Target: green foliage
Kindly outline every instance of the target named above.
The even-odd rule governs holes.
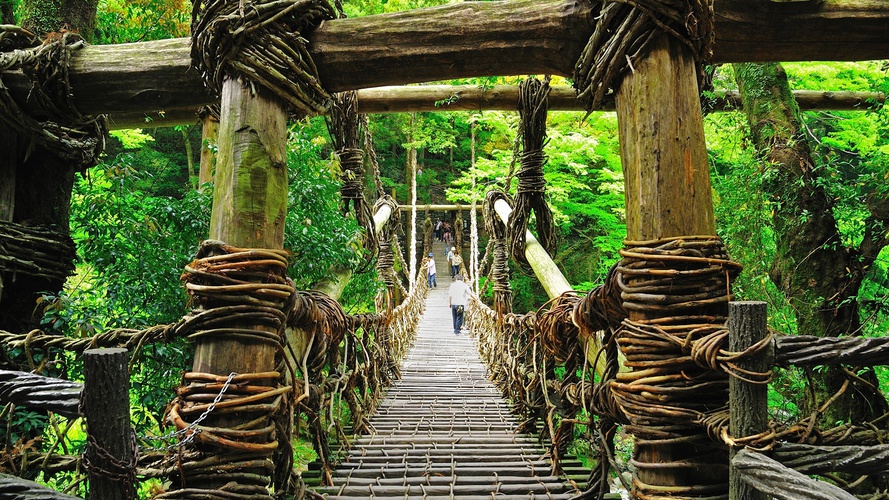
[[[615,114],[603,113],[582,120],[577,113],[551,112],[548,121],[548,142],[545,149],[549,159],[544,169],[548,197],[561,238],[557,261],[571,283],[601,283],[610,267],[617,259],[617,253],[626,234],[622,170],[618,151],[617,124]],[[446,192],[448,200],[462,203],[482,199],[489,189],[503,189],[513,161],[513,142],[517,132],[518,120],[516,113],[486,112],[473,115],[471,119],[477,126],[477,160],[474,168],[465,169]],[[539,286],[524,285],[518,277],[513,280],[515,309],[519,311],[535,309],[547,299]],[[514,180],[510,186],[514,191],[516,184]]]
[[[331,277],[331,268],[347,269],[356,267],[359,262],[357,251],[357,225],[353,217],[343,217],[339,210],[339,173],[333,170],[333,162],[322,159],[324,140],[316,140],[318,131],[324,126],[317,120],[308,126],[291,126],[288,150],[288,161],[290,189],[285,236],[285,247],[293,253],[291,262],[290,273],[298,289],[308,289],[319,280]]]
[[[115,44],[155,40],[188,36],[190,25],[190,4],[184,0],[99,0],[96,24],[96,44]]]
[[[452,3],[456,3],[456,0],[345,0],[343,3],[346,14],[350,17],[357,17],[369,15],[409,10],[419,8],[429,7]]]

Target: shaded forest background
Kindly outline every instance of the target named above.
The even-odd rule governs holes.
[[[745,97],[745,110],[712,110],[704,118],[718,230],[744,271],[734,287],[738,299],[767,301],[771,327],[788,334],[885,336],[889,325],[889,254],[886,250],[889,214],[889,111],[873,102],[856,111],[797,112],[787,89],[889,91],[886,61],[852,63],[808,63],[722,66],[715,69],[715,89],[740,89]],[[78,249],[77,270],[60,293],[45,293],[34,302],[34,318],[44,330],[81,338],[118,326],[134,328],[177,321],[188,308],[179,275],[208,230],[212,185],[198,185],[197,167],[201,151],[216,148],[214,143],[202,143],[199,124],[158,129],[148,120],[141,129],[114,132],[102,162],[77,179],[71,209],[71,230]],[[546,175],[548,196],[561,237],[556,261],[577,290],[587,290],[602,282],[625,238],[623,181],[618,148],[617,121],[614,113],[553,112],[549,113]],[[418,150],[418,203],[466,203],[483,199],[486,190],[504,187],[511,170],[518,120],[517,113],[488,111],[374,115],[369,118],[383,186],[403,204],[410,198],[406,151]],[[323,117],[291,124],[289,153],[290,195],[285,246],[293,253],[291,276],[302,290],[327,277],[331,268],[357,267],[361,261],[352,244],[358,226],[340,215],[338,170]],[[101,0],[91,37],[97,45],[187,36],[190,4],[182,0]],[[145,346],[134,361],[131,398],[138,434],[161,433],[164,409],[193,353],[187,343]],[[804,390],[809,374],[785,371],[772,386],[773,417],[789,421],[817,406],[833,383],[830,373],[821,373],[816,392]],[[18,409],[5,416],[10,422],[6,448],[40,446],[49,423],[46,415]],[[371,271],[354,275],[340,303],[350,312],[370,310],[380,283]],[[445,0],[345,0],[350,17],[442,4]],[[535,278],[513,269],[514,311],[532,311],[547,301]],[[863,388],[825,424],[877,414],[885,403]],[[889,373],[880,366],[874,372],[861,374],[884,393],[889,392]],[[80,374],[78,360],[61,355],[51,363],[59,373]],[[491,78],[442,82],[484,86],[518,82],[519,78]],[[4,17],[26,18],[27,4],[2,2]],[[84,438],[75,425],[68,430],[72,446],[81,446]],[[471,147],[472,128],[475,136],[475,159]],[[62,476],[47,481],[65,483]]]

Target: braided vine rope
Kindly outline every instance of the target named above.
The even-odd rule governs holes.
[[[535,213],[537,234],[540,243],[550,255],[554,255],[556,250],[556,233],[552,213],[545,199],[546,184],[543,171],[547,158],[543,150],[546,142],[546,125],[548,106],[549,76],[543,81],[533,78],[522,81],[519,86],[518,110],[520,117],[520,129],[523,145],[514,209],[509,218],[507,231],[511,256],[518,262],[527,263],[525,255],[525,237],[532,211]]]
[[[704,77],[703,66],[712,56],[712,44],[715,39],[713,0],[606,0],[598,3],[599,9],[593,12],[593,17],[597,20],[595,30],[575,65],[573,82],[579,98],[585,100],[588,112],[598,108],[609,89],[618,89],[622,76],[632,68],[632,61],[643,56],[649,43],[662,33],[666,33],[678,39],[690,49],[698,66],[699,79]]]
[[[181,438],[179,452],[169,459],[180,464],[177,473],[171,475],[174,489],[156,498],[184,498],[225,496],[235,499],[247,499],[268,493],[275,470],[275,457],[279,446],[278,436],[287,437],[286,428],[281,428],[279,414],[288,406],[292,387],[283,384],[282,374],[278,371],[223,376],[209,373],[186,372],[176,398],[169,408],[167,420],[185,434]],[[244,249],[209,240],[202,243],[195,260],[186,266],[182,279],[196,310],[218,310],[224,314],[205,323],[189,337],[195,339],[212,338],[239,339],[248,343],[271,344],[281,359],[283,352],[283,332],[288,311],[292,306],[295,290],[286,274],[288,253],[284,250]],[[228,469],[232,482],[219,487],[218,468],[210,458],[220,455],[228,457],[231,462]],[[219,418],[229,414],[252,415],[251,420],[232,427]],[[214,401],[224,383],[228,387],[220,402]],[[206,413],[212,410],[213,414],[208,419]]]
[[[501,199],[510,201],[506,194],[498,191],[491,191],[486,194],[483,211],[486,230],[490,236],[489,246],[491,247],[492,262],[490,272],[490,277],[493,282],[494,296],[494,309],[498,314],[503,315],[510,313],[512,309],[512,291],[510,285],[510,272],[508,262],[509,257],[506,240],[507,234],[507,228],[494,210],[494,204]]]
[[[323,294],[315,292],[301,292],[297,308],[303,311],[293,315],[288,326],[304,329],[309,341],[300,369],[303,387],[302,394],[297,399],[297,411],[305,417],[327,484],[333,456],[329,439],[331,434],[340,437],[340,442],[348,444],[349,440],[337,409],[342,400],[349,406],[349,426],[354,434],[369,431],[368,416],[372,414],[382,396],[383,389],[399,376],[399,366],[416,337],[416,327],[423,312],[427,287],[425,278],[418,278],[412,292],[395,308],[378,314],[346,315],[336,301]]]
[[[308,43],[302,35],[314,29],[324,20],[336,18],[336,12],[327,0],[252,0],[248,2],[236,2],[225,0],[194,1],[192,12],[192,61],[208,88],[216,94],[220,93],[225,78],[244,77],[255,93],[257,85],[269,90],[286,103],[300,116],[309,116],[324,113],[330,96],[318,80],[318,72],[308,50]]]
[[[379,250],[377,260],[377,268],[378,274],[386,285],[388,297],[383,297],[382,293],[377,296],[377,309],[382,310],[394,308],[393,295],[395,290],[399,283],[394,267],[396,256],[394,250],[396,243],[395,237],[400,221],[400,211],[396,202],[390,196],[384,196],[379,198],[375,204],[373,211],[375,214],[383,205],[388,205],[392,211],[388,221],[383,227],[378,236]]]
[[[0,220],[0,273],[20,273],[39,278],[63,280],[74,271],[75,247],[70,235],[62,233],[50,227],[31,227]]]
[[[38,146],[73,164],[81,170],[94,166],[104,148],[108,130],[105,115],[96,117],[83,115],[75,107],[68,72],[72,54],[87,45],[80,36],[73,32],[53,33],[43,41],[27,30],[16,26],[0,26],[0,71],[21,70],[30,80],[32,84],[29,101],[36,104],[42,118],[37,118],[26,113],[12,97],[7,86],[0,81],[0,122],[33,141]]]
[[[344,216],[354,209],[356,219],[363,232],[362,245],[367,251],[365,265],[370,266],[378,250],[374,230],[373,215],[364,195],[365,184],[364,151],[359,147],[361,132],[360,127],[363,121],[358,113],[357,91],[335,94],[331,101],[329,113],[326,118],[327,127],[333,143],[340,166],[341,194],[342,211]]]

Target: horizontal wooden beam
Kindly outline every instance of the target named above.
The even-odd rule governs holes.
[[[416,205],[417,212],[426,210],[435,211],[449,211],[464,210],[468,211],[471,210],[471,204],[429,204],[425,205]],[[414,205],[399,205],[399,209],[402,211],[411,211]],[[476,206],[481,207],[483,203],[479,202]]]
[[[359,112],[369,114],[412,112],[485,111],[490,110],[516,111],[518,87],[514,85],[496,85],[485,87],[474,85],[419,85],[415,86],[390,86],[358,90]],[[866,110],[872,105],[886,103],[886,93],[877,92],[797,90],[793,93],[801,110]],[[191,124],[198,122],[198,108],[188,107],[149,112],[114,114],[109,117],[112,129],[122,129]],[[552,87],[549,99],[549,110],[584,111],[582,102],[578,101],[573,87],[563,85]],[[743,109],[739,92],[734,90],[717,90],[710,103],[711,112],[733,111]],[[607,95],[601,110],[614,111],[614,99]]]
[[[325,88],[334,92],[363,88],[470,77],[534,74],[569,75],[595,24],[594,2],[570,0],[506,0],[494,2],[465,2],[397,13],[327,21],[307,38]],[[716,41],[714,47],[714,62],[817,60],[864,60],[889,58],[889,3],[878,0],[828,0],[804,3],[751,2],[747,0],[716,0]],[[214,101],[201,86],[197,71],[191,68],[189,39],[183,38],[150,42],[86,47],[73,55],[70,76],[78,109],[85,114],[152,113],[158,110],[200,106]],[[21,74],[3,75],[3,80],[19,103],[26,103],[30,84]]]

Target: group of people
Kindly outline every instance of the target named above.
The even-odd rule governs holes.
[[[446,256],[451,279],[455,279],[456,276],[461,274],[461,268],[463,264],[463,259],[459,251],[456,247],[452,247],[448,250],[446,246]],[[428,284],[429,288],[437,288],[437,282],[436,280],[437,270],[433,252],[430,252],[427,257],[424,263],[427,273]]]
[[[435,240],[443,242],[448,246],[455,241],[452,226],[448,221],[442,221],[441,219],[437,219],[434,226],[433,235]]]
[[[451,277],[453,281],[448,290],[448,299],[452,314],[453,326],[455,335],[460,333],[463,324],[465,309],[470,294],[470,290],[468,286],[463,280],[463,275],[461,271],[463,260],[457,247],[450,247],[447,256]],[[430,252],[424,264],[427,271],[428,285],[431,288],[437,288],[436,273],[437,275],[436,263],[434,257],[434,253]]]

